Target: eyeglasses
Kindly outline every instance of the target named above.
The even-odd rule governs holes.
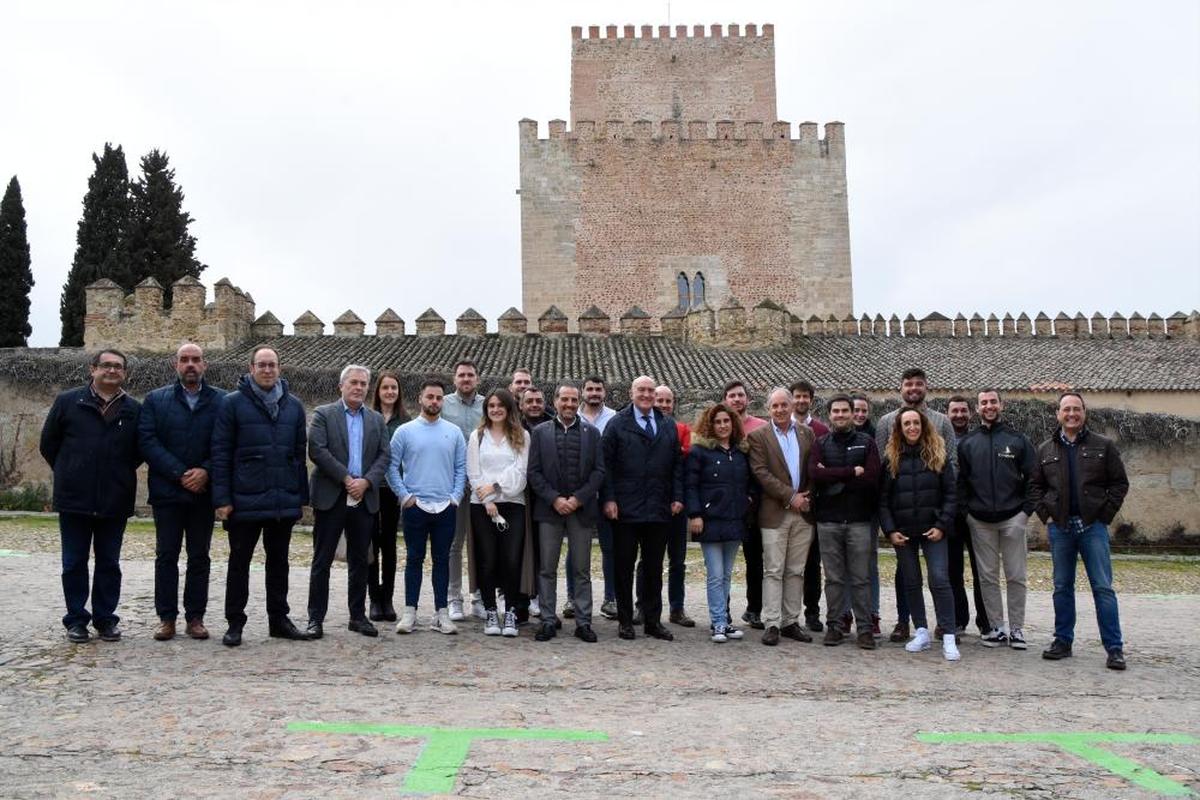
[[[278,369],[278,363],[272,362],[258,362],[253,365],[256,369],[263,370],[273,370]]]
[[[102,362],[97,364],[97,368],[106,371],[125,371],[125,365],[118,362]]]

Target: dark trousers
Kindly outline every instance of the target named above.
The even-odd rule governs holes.
[[[126,523],[126,518],[101,518],[88,515],[65,512],[59,514],[59,521],[62,558],[62,587],[67,611],[62,620],[65,627],[94,621],[97,629],[114,625],[120,620],[115,611],[119,601],[122,577],[119,559]],[[86,608],[89,592],[88,560],[94,548],[95,562],[91,583],[92,614]]]
[[[215,515],[210,496],[204,495],[189,503],[154,506],[153,511],[156,533],[155,582],[155,608],[159,619],[174,621],[178,615],[179,556],[186,540],[187,561],[183,597],[185,617],[187,621],[202,619],[206,612],[210,575],[210,551]]]
[[[968,554],[973,582],[973,596],[976,610],[975,623],[981,634],[991,630],[983,601],[972,538],[965,516],[956,516],[954,531],[949,537],[949,580],[954,597],[956,625],[964,629],[970,621],[970,611],[965,586],[964,548]]]
[[[399,527],[400,513],[398,497],[386,486],[380,488],[380,508],[377,521],[372,532],[372,553],[368,567],[368,590],[371,602],[383,606],[390,605],[393,600],[397,563],[397,538]]]
[[[668,580],[668,602],[670,611],[683,611],[685,598],[686,557],[688,540],[687,527],[687,519],[684,514],[674,515],[667,525],[669,529],[667,544]],[[643,559],[640,559],[636,566],[635,580],[636,602],[637,608],[642,606],[644,572]]]
[[[746,566],[747,598],[747,612],[754,614],[761,614],[762,605],[763,561],[761,529],[756,521],[747,527],[747,532],[743,542],[743,555]]]
[[[947,633],[953,633],[954,605],[948,577],[948,549],[945,537],[934,543],[921,535],[908,534],[909,540],[904,546],[893,546],[897,556],[897,570],[902,574],[908,609],[912,617],[913,625],[917,628],[928,628],[923,591],[923,583],[919,557],[924,552],[931,593],[934,601],[936,623]]]
[[[645,563],[642,604],[644,625],[649,628],[661,623],[662,605],[662,567],[668,538],[669,522],[624,522],[618,521],[613,524],[613,544],[618,620],[620,624],[631,625],[633,617],[633,597],[635,578],[635,566],[639,550]]]
[[[330,510],[314,510],[313,549],[308,598],[308,616],[311,621],[323,622],[328,609],[329,579],[330,570],[335,557],[338,542],[344,531],[346,543],[346,559],[348,571],[348,589],[347,594],[349,618],[355,620],[366,619],[364,607],[367,587],[367,559],[376,517],[367,511],[364,502],[352,507],[346,506],[346,494],[344,489]]]
[[[404,537],[406,548],[405,581],[405,605],[414,608],[418,606],[421,587],[423,566],[428,542],[433,564],[431,576],[436,610],[448,608],[449,560],[450,549],[455,537],[457,507],[452,504],[438,514],[431,514],[414,505],[402,510]]]
[[[804,611],[806,620],[820,620],[820,601],[822,594],[822,566],[819,542],[819,535],[815,526],[805,566],[803,580],[803,597]],[[830,609],[828,613],[832,616],[835,612]]]
[[[250,563],[261,536],[266,557],[265,572],[266,604],[269,619],[274,620],[287,616],[290,610],[287,599],[289,568],[288,557],[291,535],[295,520],[228,521],[227,526],[230,545],[225,602],[225,616],[230,625],[243,626],[247,619],[245,609],[248,602]]]
[[[521,595],[520,588],[524,550],[525,528],[525,506],[517,503],[497,503],[497,509],[508,524],[507,530],[500,531],[487,514],[484,506],[480,504],[471,504],[471,535],[473,539],[477,583],[481,594],[481,600],[486,610],[495,610],[497,606],[496,593],[498,588],[503,592],[507,603]]]

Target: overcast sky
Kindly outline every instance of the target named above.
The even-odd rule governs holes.
[[[517,119],[569,118],[570,25],[775,23],[779,117],[792,121],[845,121],[855,314],[926,312],[1172,312],[1200,306],[1200,2],[812,3],[672,1],[667,2],[442,2],[436,3],[225,2],[167,3],[26,2],[6,5],[0,33],[0,74],[6,75],[0,113],[0,177],[20,176],[34,261],[33,345],[57,344],[59,295],[70,264],[92,156],[108,141],[124,146],[132,178],[139,157],[153,147],[167,151],[192,215],[206,286],[226,275],[287,324],[309,308],[328,323],[348,307],[370,322],[389,305],[410,323],[429,305],[451,320],[471,305],[491,320],[521,300]]]

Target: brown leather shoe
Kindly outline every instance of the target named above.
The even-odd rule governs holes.
[[[209,638],[209,632],[200,618],[191,620],[187,623],[186,632],[189,637],[198,640],[205,640]]]
[[[165,641],[173,639],[176,634],[176,625],[174,620],[161,620],[159,626],[153,635],[153,638],[158,641]]]
[[[807,643],[812,642],[812,636],[797,623],[793,623],[783,627],[779,630],[779,634],[783,637],[789,638],[801,642]]]

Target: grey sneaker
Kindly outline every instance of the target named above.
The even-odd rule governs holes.
[[[495,610],[489,610],[486,614],[486,619],[483,631],[485,635],[492,636],[496,636],[501,635],[501,629],[498,614]]]
[[[992,648],[1004,646],[1008,643],[1008,635],[1002,630],[994,627],[991,631],[981,637],[980,642],[983,646]]]
[[[450,618],[448,609],[444,608],[437,610],[433,619],[430,624],[430,630],[444,634],[452,635],[457,633],[457,628],[454,622]]]
[[[411,634],[416,624],[417,616],[417,609],[414,607],[405,607],[399,621],[398,621],[395,629],[397,634]]]
[[[600,614],[607,619],[617,619],[617,607],[615,601],[605,601],[600,608]]]
[[[454,599],[449,601],[449,619],[452,621],[462,621],[465,617],[463,610],[463,601],[460,599]]]
[[[516,637],[518,633],[516,615],[515,611],[511,610],[505,611],[504,624],[502,631],[502,635],[506,637]]]
[[[1010,648],[1018,650],[1027,650],[1027,644],[1023,634],[1023,630],[1019,628],[1013,628],[1008,635],[1008,641]]]

